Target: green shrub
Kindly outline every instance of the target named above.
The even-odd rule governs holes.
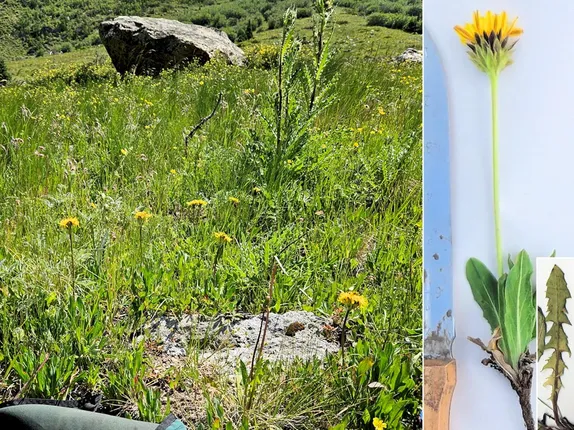
[[[420,20],[415,17],[402,14],[388,13],[373,13],[367,17],[367,24],[370,26],[379,26],[394,29],[398,29],[413,33],[422,33],[422,24]]]
[[[0,81],[7,81],[11,78],[10,77],[6,63],[4,59],[2,58],[0,58]]]

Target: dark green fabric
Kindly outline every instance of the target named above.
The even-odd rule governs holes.
[[[54,406],[42,405],[20,405],[16,406],[11,406],[0,409],[0,429],[5,430],[156,430],[159,425],[157,424],[138,421],[81,410]]]

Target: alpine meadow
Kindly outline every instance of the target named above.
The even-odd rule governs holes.
[[[226,16],[221,26],[246,54],[246,65],[231,65],[220,58],[151,76],[117,73],[95,34],[100,21],[133,12],[104,0],[97,11],[81,18],[83,36],[73,35],[73,21],[61,33],[42,36],[29,21],[43,7],[56,9],[55,3],[7,2],[0,14],[10,16],[9,5],[18,4],[1,41],[5,82],[0,91],[0,403],[20,397],[83,401],[97,397],[99,413],[158,423],[172,412],[191,429],[421,429],[422,402],[422,64],[400,55],[409,48],[421,50],[419,3],[404,1],[351,2],[333,6],[326,0],[307,2],[265,2],[268,17],[249,0],[197,2],[134,12],[209,26],[218,26],[200,17]],[[248,12],[234,20],[223,13],[230,8]],[[83,15],[79,3],[72,18]],[[246,24],[250,15],[258,25]]]

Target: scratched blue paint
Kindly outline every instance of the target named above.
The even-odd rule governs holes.
[[[452,358],[452,345],[455,335],[453,317],[453,301],[451,223],[449,125],[447,91],[443,67],[436,47],[426,30],[424,33],[424,70],[423,74],[424,92],[423,133],[424,148],[423,179],[423,230],[424,300],[424,326],[425,341],[424,350],[425,358],[446,359]]]

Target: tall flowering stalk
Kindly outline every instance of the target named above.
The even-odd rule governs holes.
[[[70,248],[71,266],[71,277],[72,289],[75,285],[75,264],[74,260],[73,239],[73,227],[79,227],[79,222],[77,218],[73,217],[63,218],[59,223],[59,226],[67,230],[68,234]]]
[[[140,262],[143,266],[143,224],[147,222],[153,215],[146,211],[136,211],[133,217],[137,220],[139,229],[139,246],[140,258]]]
[[[345,364],[346,329],[346,326],[349,315],[351,311],[358,308],[362,310],[366,308],[368,304],[368,300],[363,296],[353,291],[347,292],[341,292],[338,298],[338,302],[345,306],[346,310],[343,321],[342,326],[340,342],[341,346],[342,364],[343,368]]]
[[[469,48],[468,54],[472,62],[476,65],[478,69],[487,74],[490,80],[492,113],[492,143],[493,193],[495,232],[498,276],[503,276],[503,262],[502,243],[500,223],[499,196],[499,147],[498,124],[498,81],[500,73],[507,67],[512,64],[512,51],[518,40],[511,40],[523,33],[522,29],[516,26],[517,18],[510,22],[505,11],[494,15],[490,10],[483,17],[475,10],[473,17],[473,21],[462,26],[455,26],[455,30],[458,34],[462,43]]]
[[[510,21],[506,13],[494,14],[489,11],[483,16],[476,10],[472,22],[454,28],[462,43],[469,48],[468,55],[477,68],[488,76],[490,83],[490,91],[492,111],[492,156],[493,198],[497,270],[497,277],[481,262],[473,257],[466,264],[466,276],[469,283],[475,300],[481,308],[484,316],[491,328],[492,337],[486,346],[480,339],[468,338],[491,356],[481,361],[484,365],[491,366],[505,376],[518,396],[524,422],[527,430],[535,430],[534,422],[530,398],[532,382],[534,356],[528,351],[529,343],[536,337],[535,330],[536,302],[531,281],[533,267],[529,256],[525,251],[521,251],[514,262],[508,258],[508,273],[505,273],[504,265],[500,217],[499,170],[499,155],[498,86],[500,73],[512,63],[513,50],[523,30],[516,25],[517,19]]]

